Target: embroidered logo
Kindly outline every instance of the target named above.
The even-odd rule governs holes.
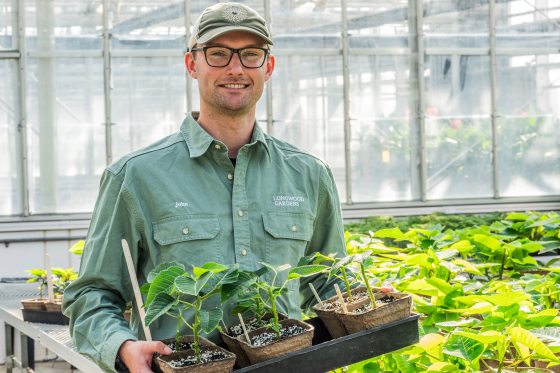
[[[233,23],[239,23],[243,21],[248,17],[247,12],[244,8],[234,5],[230,5],[232,6],[227,6],[223,11],[223,15],[225,19]]]
[[[301,203],[305,201],[304,197],[297,196],[277,195],[273,197],[273,201],[275,206],[284,206],[295,207],[299,207]]]
[[[187,207],[190,205],[186,202],[176,201],[175,204],[175,208],[183,207]]]

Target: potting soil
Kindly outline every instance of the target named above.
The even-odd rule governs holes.
[[[249,332],[265,325],[266,323],[263,321],[259,322],[256,318],[253,318],[245,323],[245,326],[247,330],[247,332]],[[238,325],[231,326],[228,330],[228,335],[235,338],[236,337],[243,334],[244,333],[241,324],[236,324]]]
[[[251,345],[260,347],[273,343],[277,341],[275,332],[264,332],[251,338]],[[280,340],[285,339],[305,332],[305,330],[302,326],[296,325],[288,325],[290,326],[281,328],[280,333]]]
[[[222,360],[230,357],[222,351],[211,350],[205,351],[204,349],[201,353],[201,359],[200,364],[216,361]],[[188,366],[199,364],[196,360],[196,357],[194,355],[189,357],[173,360],[168,361],[168,364],[175,368],[183,367]]]

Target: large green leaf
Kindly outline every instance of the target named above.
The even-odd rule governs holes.
[[[385,229],[381,229],[377,231],[373,234],[373,237],[380,238],[392,238],[398,240],[408,240],[407,236],[398,228],[387,228]]]
[[[528,215],[522,213],[518,213],[514,212],[508,214],[505,219],[508,220],[526,221],[529,217]]]
[[[288,274],[288,279],[293,279],[311,276],[323,272],[330,267],[323,265],[305,265],[303,266],[291,268]]]
[[[201,277],[203,275],[208,272],[214,273],[218,273],[224,271],[228,269],[228,266],[221,264],[213,262],[208,262],[199,267],[193,267],[193,273],[197,279]]]
[[[173,290],[175,278],[184,274],[184,267],[176,266],[171,266],[167,268],[160,271],[154,278],[150,286],[145,304],[147,306],[150,304],[157,294],[164,293],[168,294]]]
[[[500,241],[496,239],[491,236],[480,234],[476,234],[472,237],[474,241],[484,245],[494,251],[497,251],[501,249],[501,245]]]
[[[480,333],[476,333],[463,331],[456,331],[452,334],[456,335],[471,339],[483,344],[491,344],[496,342],[504,338],[502,334],[496,331],[488,331]]]
[[[492,312],[494,308],[494,306],[488,302],[481,302],[475,304],[471,307],[469,308],[455,309],[450,309],[444,310],[445,312],[456,313],[460,313],[465,315],[484,314]]]
[[[185,266],[183,264],[173,261],[169,262],[165,262],[160,264],[153,269],[149,272],[147,280],[149,283],[153,282],[154,278],[162,271],[171,267],[178,267],[184,270],[185,270]]]
[[[428,367],[427,372],[459,372],[459,371],[458,367],[453,364],[446,362],[436,362]]]
[[[212,332],[217,327],[223,316],[223,311],[219,308],[215,308],[208,310],[200,310],[199,313],[200,327],[203,332],[208,333]]]
[[[157,294],[153,300],[147,308],[145,319],[146,326],[148,326],[154,321],[165,314],[178,304],[178,301],[169,295],[165,293]]]
[[[175,286],[180,293],[190,295],[197,296],[198,292],[196,288],[196,281],[193,279],[189,277],[185,276],[180,276],[175,279]]]
[[[557,356],[552,352],[548,346],[547,346],[534,335],[529,331],[523,328],[519,327],[512,328],[510,333],[512,341],[523,344],[531,349],[536,353],[546,358],[556,362],[560,362]]]
[[[254,273],[245,271],[241,271],[238,273],[238,277],[235,282],[227,283],[223,284],[221,291],[221,299],[222,303],[234,297],[244,293],[253,287],[257,280],[257,277]]]
[[[426,282],[436,288],[445,295],[446,295],[453,291],[454,287],[447,282],[439,278],[432,277],[428,279],[427,278]]]

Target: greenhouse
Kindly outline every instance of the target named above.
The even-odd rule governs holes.
[[[239,0],[232,2],[213,0],[0,0],[0,196],[0,306],[0,372],[172,371],[175,354],[187,354],[193,369],[201,369],[204,352],[216,357],[207,372],[395,372],[560,371],[560,0]],[[254,329],[261,326],[271,335],[262,357]],[[268,349],[294,339],[299,348],[274,354]],[[137,346],[149,349],[144,362]],[[184,338],[186,352],[179,352],[179,338]]]

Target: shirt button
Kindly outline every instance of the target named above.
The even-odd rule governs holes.
[[[292,232],[296,232],[298,228],[297,227],[296,225],[292,225],[291,230]]]
[[[228,173],[227,176],[228,180],[232,180],[233,178],[233,174],[232,173]]]
[[[213,146],[215,147],[214,148],[218,150],[222,149],[221,148],[221,145],[217,144]]]
[[[189,233],[189,229],[188,227],[184,227],[182,231],[182,232],[184,235],[188,235]]]
[[[247,254],[247,250],[246,249],[242,249],[241,251],[241,255],[244,256],[248,255]]]
[[[238,210],[238,214],[241,218],[242,216],[243,218],[244,214],[243,210]]]

